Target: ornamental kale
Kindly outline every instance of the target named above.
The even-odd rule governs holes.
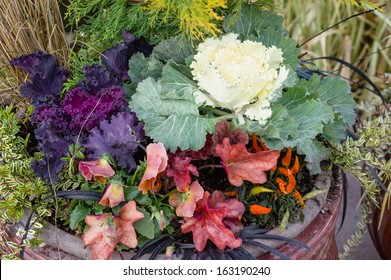
[[[141,139],[144,137],[143,126],[137,119],[134,114],[127,112],[122,112],[112,117],[110,121],[106,120],[102,121],[98,127],[92,129],[85,146],[88,153],[88,157],[91,159],[98,159],[105,153],[109,154],[119,166],[130,171],[134,170],[136,167],[136,163],[134,157],[135,154]]]
[[[32,106],[36,106],[51,101],[55,102],[59,100],[59,95],[69,71],[59,66],[56,62],[55,57],[41,52],[35,52],[29,55],[24,55],[11,61],[11,65],[19,67],[31,75],[31,81],[23,84],[20,89],[22,97],[30,97]]]
[[[130,80],[128,73],[129,69],[129,65],[128,63],[131,56],[139,52],[143,53],[145,56],[149,56],[152,52],[152,46],[148,44],[144,38],[136,38],[131,34],[123,31],[124,40],[122,44],[117,44],[113,47],[109,49],[104,52],[101,58],[102,64],[106,66],[107,70],[113,75],[120,81]]]
[[[121,87],[115,86],[101,89],[96,95],[91,94],[83,89],[83,88],[79,86],[67,92],[61,104],[64,113],[68,116],[70,133],[74,135],[82,131],[88,131],[94,128],[102,121],[111,117],[115,113],[127,110],[127,103],[125,97],[124,91]]]

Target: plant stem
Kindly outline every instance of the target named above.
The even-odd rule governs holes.
[[[204,165],[200,167],[198,167],[199,171],[200,169],[211,168],[224,168],[224,167],[223,165],[209,164],[208,165]]]

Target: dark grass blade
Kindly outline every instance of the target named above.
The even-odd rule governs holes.
[[[256,260],[256,258],[250,253],[245,249],[243,247],[239,247],[232,250],[228,250],[226,253],[232,258],[230,259],[237,260]]]
[[[163,234],[156,238],[149,241],[144,244],[132,258],[132,260],[134,260],[138,259],[150,251],[157,246],[162,242],[168,238],[170,238],[171,237],[167,234]]]
[[[56,195],[51,195],[45,198],[45,200],[57,197],[74,199],[89,200],[101,200],[101,199],[103,195],[104,194],[100,193],[89,191],[72,190],[70,191],[60,191],[55,194]]]
[[[346,173],[341,169],[342,185],[343,196],[342,213],[340,225],[338,229],[337,234],[338,234],[342,227],[344,223],[346,215],[347,209],[347,189],[348,185]]]
[[[370,84],[374,90],[374,93],[381,98],[383,105],[387,104],[386,103],[385,99],[381,92],[372,80],[363,72],[358,68],[352,64],[342,59],[336,57],[330,56],[326,56],[324,57],[312,58],[304,61],[306,61],[306,62],[310,61],[319,60],[330,60],[338,62],[354,71],[357,74]]]
[[[25,228],[24,226],[25,233],[22,238],[21,240],[21,244],[19,245],[22,245],[24,240],[26,239],[28,234],[28,230],[30,229],[31,220],[33,216],[33,212],[32,210],[26,222]],[[22,260],[24,259],[25,247],[26,246],[22,246],[19,256]]]
[[[169,237],[169,238],[159,243],[155,249],[153,251],[149,259],[149,260],[153,260],[166,248],[175,241],[173,239]]]
[[[245,238],[245,237],[256,234],[263,234],[268,232],[269,231],[268,229],[260,228],[260,226],[258,225],[250,225],[245,227],[243,227],[245,228],[241,231],[240,236]]]
[[[276,249],[264,244],[257,241],[256,241],[249,239],[241,239],[245,242],[254,245],[271,253],[276,255],[282,259],[285,260],[292,260],[288,256],[280,252]]]
[[[225,251],[220,250],[210,243],[208,243],[206,247],[206,252],[210,257],[213,260],[226,260],[229,255],[227,255]]]
[[[189,249],[185,249],[184,251],[183,249],[183,257],[180,259],[185,260],[189,260],[197,253],[193,250]]]
[[[249,237],[249,239],[264,239],[277,240],[291,243],[301,247],[313,253],[314,253],[313,249],[311,248],[307,245],[306,244],[294,239],[289,238],[282,236],[266,234],[262,234],[264,235],[259,235],[252,237],[254,238]]]

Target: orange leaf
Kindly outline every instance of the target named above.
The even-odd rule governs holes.
[[[246,180],[257,184],[261,184],[267,181],[267,177],[265,171],[268,171],[276,165],[280,152],[276,150],[264,151],[253,153],[249,153],[243,143],[239,143],[231,146],[229,138],[224,138],[222,144],[217,144],[215,148],[216,155],[219,155],[223,162],[223,164],[228,175],[228,178],[231,184],[238,187],[242,185],[244,180]]]

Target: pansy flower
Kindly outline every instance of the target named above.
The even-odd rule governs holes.
[[[196,206],[196,202],[200,200],[203,197],[204,191],[201,185],[196,181],[189,185],[184,188],[182,192],[178,191],[171,194],[169,198],[169,204],[174,207],[176,207],[176,214],[181,217],[192,217]]]
[[[106,178],[114,176],[115,172],[110,165],[106,159],[102,158],[99,159],[94,161],[80,161],[79,166],[79,170],[84,177],[88,180],[91,180],[93,176],[97,181],[104,182]]]
[[[124,193],[124,189],[121,183],[117,181],[114,181],[106,187],[104,194],[99,203],[103,206],[109,206],[112,208],[118,205],[120,202],[125,201]]]
[[[158,184],[155,185],[158,175],[164,171],[167,166],[168,158],[167,153],[162,143],[152,143],[147,146],[146,150],[147,162],[147,166],[144,174],[142,178],[139,186],[139,190],[145,195],[149,189],[153,194],[160,189],[160,185]]]

